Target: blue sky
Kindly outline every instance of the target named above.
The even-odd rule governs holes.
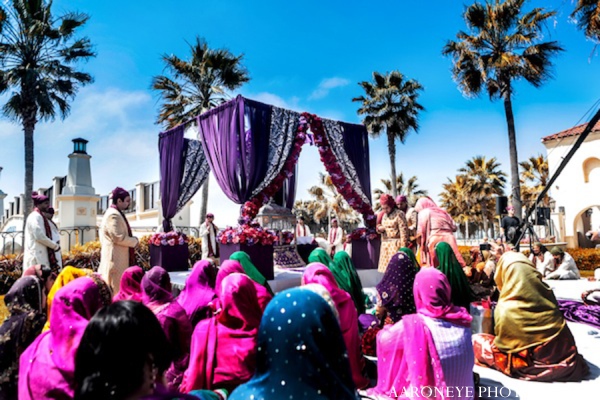
[[[151,182],[158,179],[157,135],[162,128],[154,123],[158,107],[158,97],[150,89],[151,77],[163,72],[161,54],[172,53],[184,58],[188,56],[188,44],[197,36],[205,37],[211,47],[228,47],[234,54],[245,53],[244,62],[253,80],[240,90],[245,96],[273,104],[350,122],[360,122],[352,98],[362,94],[357,82],[370,79],[373,71],[387,72],[396,69],[425,86],[420,102],[427,109],[420,117],[421,131],[409,135],[404,145],[398,144],[397,170],[409,176],[417,175],[421,186],[436,197],[441,191],[441,185],[472,156],[498,157],[505,172],[509,171],[508,142],[502,103],[489,101],[486,97],[466,99],[458,90],[450,74],[451,61],[440,54],[443,44],[465,28],[461,13],[468,1],[435,0],[426,2],[414,0],[358,1],[166,1],[148,0],[144,2],[55,0],[53,12],[80,11],[90,14],[91,19],[82,32],[94,42],[98,56],[80,67],[95,76],[95,83],[80,91],[68,119],[39,125],[35,136],[36,152],[34,187],[46,187],[54,176],[66,174],[72,138],[83,137],[89,140],[94,185],[98,193],[105,194],[116,185],[131,188],[139,181]],[[541,6],[556,9],[558,13],[548,26],[547,39],[560,41],[566,51],[555,59],[554,78],[540,89],[518,82],[514,105],[520,160],[546,151],[539,138],[576,125],[600,95],[600,55],[592,54],[594,47],[568,18],[574,6],[572,0],[530,1],[528,7]],[[0,165],[4,167],[0,182],[0,188],[9,195],[7,202],[23,190],[23,140],[20,127],[0,119]],[[300,162],[298,198],[307,198],[306,189],[315,183],[320,169],[316,150],[305,147]],[[389,161],[384,138],[371,142],[372,188],[379,187],[379,179],[389,176]],[[234,223],[237,210],[224,196],[212,180],[210,206],[222,223]]]

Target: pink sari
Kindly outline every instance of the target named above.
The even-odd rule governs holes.
[[[39,336],[23,353],[20,358],[18,398],[26,400],[41,400],[63,398],[73,398],[74,391],[75,354],[89,320],[103,305],[100,288],[91,278],[83,277],[70,282],[56,292],[54,304],[52,312],[50,329]]]
[[[195,263],[190,275],[186,280],[185,286],[177,298],[177,301],[185,311],[194,327],[200,320],[212,317],[212,311],[209,304],[217,297],[214,290],[217,272],[216,268],[209,260],[202,260]]]
[[[222,308],[217,315],[209,319],[200,321],[194,329],[189,366],[184,375],[180,390],[185,393],[198,389],[226,389],[230,391],[239,385],[250,380],[255,371],[256,361],[258,330],[263,311],[259,307],[254,283],[247,275],[240,273],[231,273],[222,280],[222,294],[220,300]]]
[[[454,222],[448,213],[444,210],[440,208],[429,198],[423,197],[418,200],[415,206],[415,210],[418,214],[418,222],[417,233],[420,237],[419,242],[419,247],[421,264],[430,266],[437,267],[438,263],[435,251],[436,245],[440,242],[447,242],[451,246],[456,257],[463,268],[466,264],[459,250],[454,234],[457,228]]]
[[[218,298],[221,298],[220,294],[222,290],[222,282],[227,276],[233,273],[239,273],[247,275],[240,262],[233,260],[226,260],[220,265],[217,275],[215,286],[215,292]],[[262,311],[264,311],[266,307],[273,297],[266,287],[253,280],[252,281],[255,287],[259,305]]]
[[[303,275],[302,280],[302,285],[316,283],[325,287],[330,293],[336,306],[339,315],[340,325],[347,351],[353,379],[358,389],[365,388],[370,381],[361,373],[364,366],[364,360],[361,353],[358,326],[358,316],[356,308],[350,295],[338,286],[332,272],[324,265],[320,263],[311,263],[307,267]]]
[[[450,301],[451,293],[449,284],[444,274],[435,268],[423,268],[416,276],[414,286],[414,294],[417,313],[404,316],[401,321],[393,325],[385,326],[377,336],[378,372],[378,382],[376,387],[368,390],[367,394],[380,399],[412,398],[411,393],[417,390],[419,394],[428,386],[442,393],[442,400],[446,391],[446,381],[440,358],[431,332],[422,316],[443,320],[455,325],[469,329],[472,318],[464,308],[454,306]]]
[[[189,319],[184,309],[173,298],[171,291],[171,285],[170,278],[167,271],[160,267],[156,266],[149,270],[143,278],[141,286],[143,290],[142,299],[143,304],[153,311],[162,327],[174,351],[174,361],[166,373],[167,384],[170,389],[175,389],[179,386],[188,362],[189,358],[191,336],[193,328]]]
[[[132,266],[125,270],[121,278],[119,292],[114,296],[113,301],[130,300],[141,302],[142,300],[142,295],[141,282],[144,275],[144,272],[142,268],[138,266]]]

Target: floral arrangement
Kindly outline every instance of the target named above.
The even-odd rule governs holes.
[[[262,228],[259,224],[253,223],[251,224],[245,224],[234,227],[229,227],[218,233],[217,240],[222,244],[244,244],[253,245],[257,244],[266,245],[272,245],[278,242],[279,238],[275,231]]]
[[[171,231],[169,232],[161,232],[155,233],[150,237],[149,242],[151,245],[158,246],[172,246],[183,245],[188,242],[188,237],[184,233],[177,231]]]
[[[350,233],[347,237],[354,241],[355,240],[373,240],[379,238],[380,236],[375,229],[371,228],[369,228],[361,227],[354,230]]]
[[[282,231],[281,234],[281,244],[283,245],[287,245],[291,244],[294,239],[294,233],[289,231]]]

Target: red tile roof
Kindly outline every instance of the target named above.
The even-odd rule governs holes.
[[[547,136],[542,138],[542,143],[553,140],[565,138],[570,137],[579,136],[584,130],[588,123],[586,123],[579,125],[557,133]],[[599,120],[591,131],[594,132],[600,131],[600,122]]]

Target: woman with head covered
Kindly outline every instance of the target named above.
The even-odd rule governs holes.
[[[408,234],[408,227],[404,213],[397,206],[392,196],[387,194],[382,194],[380,198],[380,202],[383,212],[381,223],[377,225],[377,231],[382,234],[382,238],[379,262],[379,272],[385,272],[390,260],[400,247],[407,247],[409,241]]]
[[[378,382],[376,387],[367,391],[369,395],[377,399],[394,399],[400,397],[408,397],[416,389],[418,394],[427,393],[431,390],[440,392],[446,395],[447,388],[463,388],[461,392],[454,392],[454,399],[472,399],[474,395],[473,369],[474,361],[470,326],[472,318],[464,308],[455,306],[451,302],[451,289],[446,276],[435,268],[423,268],[416,276],[414,284],[414,297],[417,313],[404,316],[400,322],[384,327],[377,337],[378,371]]]
[[[229,400],[272,399],[300,399],[357,400],[358,396],[353,382],[339,325],[329,304],[318,294],[302,288],[293,288],[278,294],[268,306],[261,321],[258,337],[258,348],[256,372],[252,379],[235,390]]]

